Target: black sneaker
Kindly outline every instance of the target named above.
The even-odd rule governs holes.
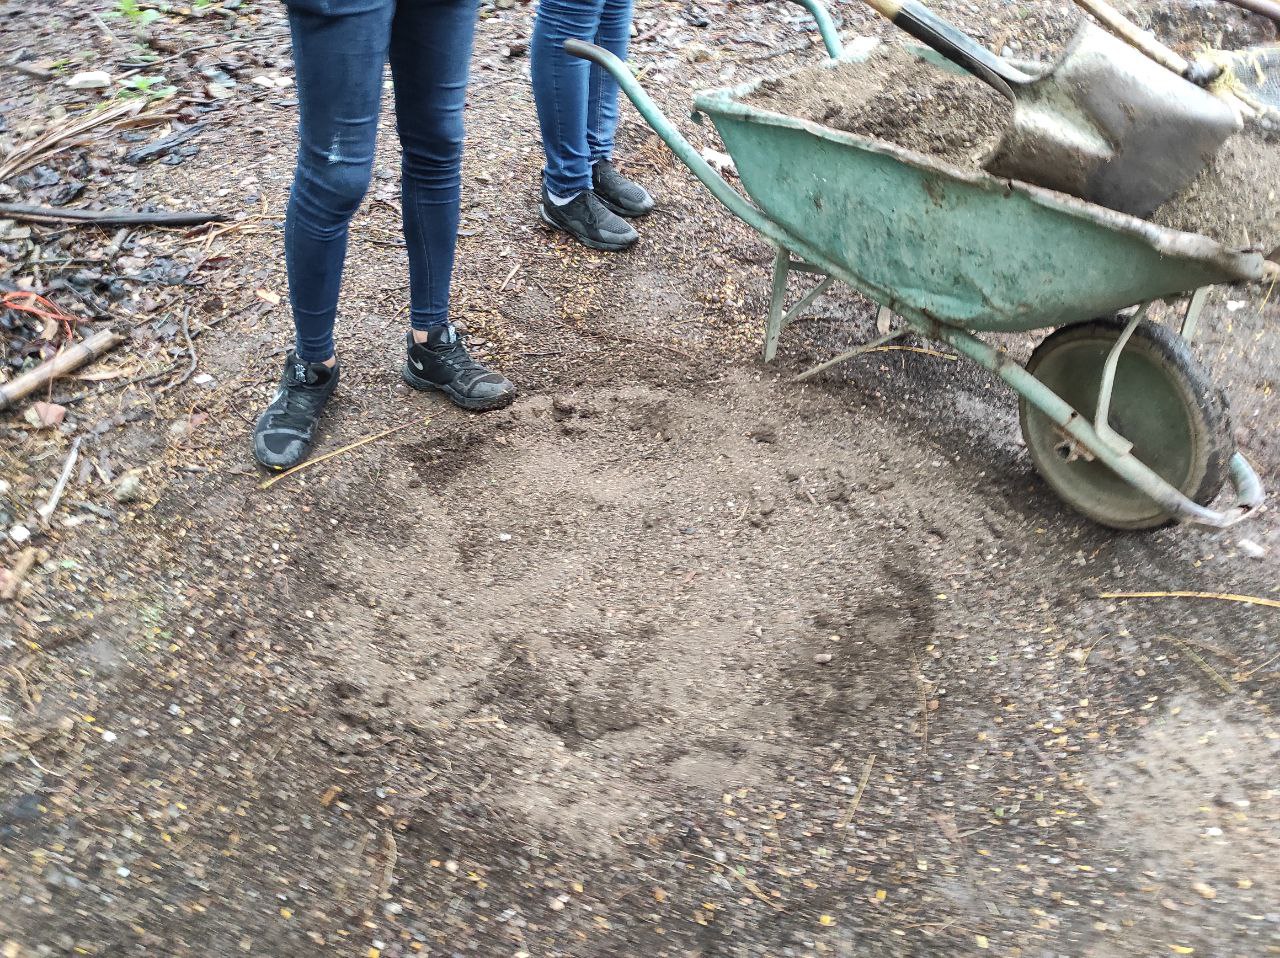
[[[621,175],[609,160],[603,160],[594,164],[592,168],[593,190],[604,205],[617,215],[624,217],[638,217],[649,213],[655,206],[652,196],[639,184]]]
[[[339,368],[299,360],[293,352],[287,355],[282,380],[274,399],[258,420],[253,435],[253,452],[258,461],[268,469],[283,470],[295,466],[305,458],[312,445],[318,420],[325,405],[333,393],[339,381]]]
[[[583,191],[567,203],[559,205],[552,202],[544,184],[540,209],[541,218],[547,225],[568,233],[590,248],[605,251],[622,251],[633,245],[639,238],[638,233],[627,223],[613,212],[590,190]]]
[[[446,393],[456,405],[469,410],[491,410],[509,406],[515,395],[515,388],[504,376],[488,369],[471,358],[461,337],[453,326],[447,323],[431,328],[427,343],[415,343],[412,333],[406,334],[407,359],[401,375],[408,384],[419,390],[438,390]]]

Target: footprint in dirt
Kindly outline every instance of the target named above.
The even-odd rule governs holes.
[[[797,650],[797,662],[781,671],[791,704],[793,726],[819,744],[849,735],[859,738],[909,733],[920,715],[919,659],[935,632],[933,591],[913,558],[886,561],[883,571],[888,581],[898,584],[898,595],[880,596],[852,603],[849,609],[820,611],[812,616],[812,632]]]

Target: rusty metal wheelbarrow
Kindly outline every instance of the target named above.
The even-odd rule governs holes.
[[[1224,528],[1260,506],[1264,496],[1258,476],[1236,448],[1223,396],[1192,356],[1184,337],[1191,335],[1210,285],[1276,278],[1280,269],[1256,253],[1230,250],[1203,236],[1181,233],[1052,191],[962,168],[885,143],[745,104],[759,82],[697,94],[694,113],[711,117],[752,203],[720,177],[651,100],[623,62],[594,45],[569,40],[565,49],[608,70],[654,130],[721,203],[776,247],[772,299],[764,337],[764,360],[772,361],[782,329],[837,280],[867,296],[904,326],[834,361],[868,351],[910,331],[941,341],[995,373],[1019,394],[1022,432],[1035,468],[1058,494],[1080,512],[1113,529],[1152,528],[1177,520]],[[985,331],[1027,331],[1054,327],[1024,367],[974,334]],[[801,0],[814,16],[833,64],[864,61],[877,41],[871,40],[845,54],[831,18],[817,0]],[[1146,319],[1151,303],[1192,293],[1180,334]],[[786,310],[787,279],[794,270],[817,276],[817,284]],[[1211,506],[1229,481],[1234,501],[1219,510]],[[918,53],[931,67],[944,68],[921,48]]]

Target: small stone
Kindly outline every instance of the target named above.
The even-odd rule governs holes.
[[[90,71],[76,74],[66,80],[65,85],[71,89],[80,90],[108,88],[112,83],[112,76],[105,71]]]
[[[507,533],[500,533],[498,536],[499,541],[504,542],[508,542],[512,540],[511,534]]]
[[[769,444],[776,443],[778,438],[776,425],[766,423],[754,427],[748,434],[751,439],[757,442]]]
[[[1241,553],[1249,558],[1258,559],[1262,559],[1266,557],[1267,553],[1267,549],[1259,544],[1249,539],[1242,539],[1238,541],[1237,545]]]
[[[11,484],[8,480],[0,479],[0,496],[4,496],[9,494],[11,490]]]
[[[24,525],[20,524],[16,524],[9,529],[9,538],[15,543],[20,545],[28,541],[31,536],[31,531]]]
[[[832,653],[818,653],[813,656],[815,662],[819,664],[828,664],[832,661],[834,657]]]
[[[1203,882],[1197,882],[1192,885],[1194,890],[1204,898],[1210,900],[1215,899],[1217,894],[1214,888]]]
[[[550,900],[549,905],[552,911],[558,912],[564,910],[566,904],[558,898],[554,898]]]
[[[123,503],[133,502],[142,497],[143,485],[141,478],[135,473],[127,473],[120,478],[113,490],[113,495],[116,501]]]
[[[115,742],[118,738],[117,734],[109,730],[102,730],[101,735],[104,742],[111,743]]]
[[[403,906],[396,902],[388,902],[384,904],[383,909],[386,914],[390,916],[395,916],[400,915],[403,911]]]

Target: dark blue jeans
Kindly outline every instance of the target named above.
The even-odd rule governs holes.
[[[591,167],[595,162],[611,159],[618,116],[618,86],[611,76],[596,65],[566,54],[563,47],[566,39],[575,38],[597,44],[626,60],[632,13],[632,0],[539,0],[530,47],[532,84],[546,158],[543,180],[551,193],[568,198],[592,186]]]
[[[374,155],[385,65],[390,60],[395,92],[397,125],[402,151],[402,207],[410,270],[411,325],[420,331],[448,321],[451,277],[459,217],[460,175],[465,95],[476,15],[475,0],[287,0],[299,97],[299,153],[285,226],[286,259],[298,357],[314,363],[334,356],[333,331],[350,221],[368,188]]]

